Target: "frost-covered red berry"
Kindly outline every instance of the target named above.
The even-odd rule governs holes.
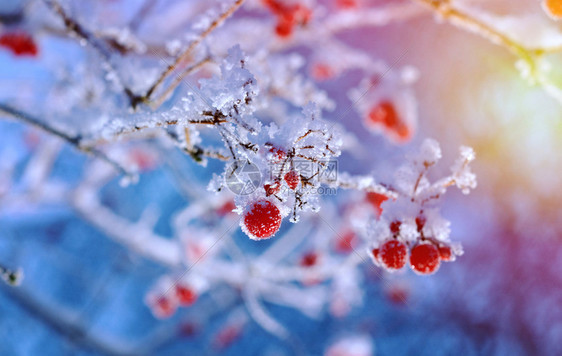
[[[403,143],[410,140],[413,134],[412,130],[403,120],[398,113],[393,103],[387,100],[383,100],[375,106],[368,112],[367,121],[366,120],[367,126],[379,127],[383,129],[391,139],[398,143]]]
[[[443,261],[451,261],[453,260],[453,256],[451,248],[448,246],[440,246],[438,248],[440,259]]]
[[[379,249],[378,256],[378,260],[387,268],[392,270],[396,270],[400,269],[404,267],[407,261],[408,253],[407,248],[405,244],[397,240],[389,240],[382,245]]]
[[[372,205],[375,210],[375,213],[378,218],[382,213],[382,209],[381,204],[389,198],[385,195],[373,192],[368,192],[366,195],[366,199],[368,203]]]
[[[307,7],[301,4],[297,4],[294,8],[293,13],[293,17],[296,23],[302,26],[303,26],[307,25],[310,20],[312,16],[312,10]]]
[[[279,37],[286,38],[291,36],[293,31],[293,23],[285,20],[281,20],[276,24],[275,31],[275,32]]]
[[[312,12],[309,8],[301,4],[288,4],[275,0],[263,0],[262,2],[277,16],[278,20],[275,30],[276,34],[280,37],[288,37],[293,33],[293,29],[296,25],[305,26],[310,20]]]
[[[286,156],[286,151],[281,148],[277,147],[270,143],[266,143],[266,146],[269,146],[269,159],[274,163],[280,163],[285,160]]]
[[[394,221],[392,222],[391,222],[389,227],[391,232],[394,236],[398,235],[400,231],[401,222],[399,221]]]
[[[158,318],[167,318],[171,317],[174,313],[177,307],[176,303],[167,296],[161,295],[163,296],[156,297],[154,301],[151,304],[151,309],[154,315]]]
[[[437,271],[439,267],[440,263],[440,255],[438,249],[435,245],[427,243],[423,243],[414,247],[411,252],[410,259],[411,268],[416,272],[420,274],[431,274]]]
[[[300,177],[297,171],[292,170],[285,174],[284,179],[290,189],[295,190],[297,187],[300,181]]]
[[[181,285],[176,285],[175,288],[175,295],[178,301],[179,305],[184,306],[189,306],[193,304],[197,299],[197,295],[195,291],[187,286]]]
[[[38,49],[36,44],[31,36],[26,33],[22,32],[15,32],[11,33],[5,33],[0,36],[0,46],[6,48],[10,50],[17,56],[36,56],[38,53]]]
[[[304,254],[301,259],[300,261],[300,265],[304,267],[310,267],[315,266],[318,260],[318,256],[317,253],[313,252],[309,252],[305,254]]]
[[[380,250],[379,248],[375,248],[372,250],[372,254],[375,259],[375,260],[380,261]]]
[[[270,201],[264,199],[253,203],[246,209],[243,220],[243,228],[250,238],[257,240],[260,239],[266,239],[271,237],[279,230],[282,219],[281,213],[278,207]]]
[[[264,188],[266,195],[267,196],[273,195],[279,192],[281,185],[279,181],[277,181],[275,182],[270,184],[266,184],[265,183]]]

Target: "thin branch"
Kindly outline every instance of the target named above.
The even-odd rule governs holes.
[[[186,76],[192,73],[200,68],[205,64],[211,62],[210,57],[207,57],[202,60],[194,64],[187,68],[180,74],[179,74],[163,93],[156,99],[151,102],[151,107],[156,108],[160,107],[164,100],[166,100],[173,91],[183,80]]]
[[[343,177],[339,177],[334,181],[323,181],[321,182],[331,187],[356,190],[381,194],[386,196],[390,198],[395,198],[398,196],[398,192],[392,188],[384,184],[379,184],[375,183],[371,177],[365,176],[345,176]]]
[[[552,53],[562,51],[562,46],[550,48],[529,48],[502,32],[485,23],[473,16],[464,12],[460,9],[452,7],[449,0],[413,0],[428,7],[434,12],[441,16],[452,24],[460,28],[479,35],[495,44],[502,46],[518,57],[528,65],[529,78],[542,87],[545,93],[557,101],[562,104],[562,89],[555,85],[542,73],[538,62],[543,54]]]
[[[154,93],[171,73],[175,71],[179,64],[187,60],[196,46],[202,42],[211,32],[217,28],[243,4],[244,0],[237,0],[213,21],[209,25],[184,51],[177,56],[174,62],[167,67],[150,87],[144,95],[137,95],[128,87],[118,75],[115,76],[129,99],[132,108],[136,108],[141,103],[151,104],[151,98]],[[102,57],[110,70],[116,73],[115,69],[111,62],[111,50],[92,33],[87,30],[67,13],[57,0],[43,0],[47,6],[61,17],[67,30],[69,31],[93,47]],[[200,68],[204,64],[208,62],[210,58],[206,58],[188,68],[177,77],[171,85],[152,105],[158,107],[162,102],[181,82],[185,76]],[[155,1],[149,1],[145,7],[140,12],[149,11]]]
[[[0,111],[27,124],[34,126],[50,134],[62,139],[81,151],[89,154],[109,164],[120,173],[128,177],[132,177],[135,176],[119,163],[108,156],[102,151],[94,147],[86,147],[82,146],[82,137],[79,135],[71,135],[53,127],[29,114],[23,112],[6,104],[0,103]]]
[[[113,71],[116,75],[114,76],[123,88],[125,93],[128,97],[133,107],[136,96],[129,87],[127,87],[117,73],[111,61],[111,50],[105,46],[103,42],[99,41],[97,37],[72,18],[56,0],[44,0],[44,2],[50,9],[61,17],[67,30],[86,42],[100,54],[109,70]]]
[[[243,4],[244,0],[236,0],[234,4],[232,5],[217,18],[209,24],[207,28],[181,53],[176,58],[173,64],[169,65],[166,70],[162,72],[162,73],[152,86],[148,89],[145,95],[137,100],[144,101],[149,100],[154,92],[172,72],[176,69],[179,64],[188,59],[195,47],[200,43],[215,29],[219,26],[239,8]]]

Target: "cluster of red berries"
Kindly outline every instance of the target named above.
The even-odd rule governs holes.
[[[247,208],[242,221],[243,230],[247,233],[249,237],[255,240],[267,239],[273,236],[279,229],[281,225],[282,217],[280,210],[275,204],[268,200],[262,199],[250,204]]]
[[[389,100],[382,100],[377,104],[367,113],[366,124],[368,127],[372,127],[380,129],[390,138],[397,143],[404,143],[409,141],[413,135],[413,130],[403,119],[398,113],[393,103]]]
[[[437,271],[441,261],[452,261],[452,256],[451,247],[444,245],[437,245],[430,241],[421,242],[416,245],[408,252],[408,248],[406,244],[396,239],[390,239],[385,242],[378,248],[373,249],[372,252],[374,259],[385,267],[390,270],[398,270],[404,267],[408,261],[408,254],[411,269],[420,274],[431,274]]]
[[[277,23],[275,29],[276,34],[280,37],[286,38],[291,36],[296,25],[305,26],[310,20],[312,12],[309,8],[299,3],[293,4],[286,4],[277,0],[261,0],[277,17]]]
[[[154,315],[159,318],[166,318],[170,317],[174,314],[178,307],[187,307],[193,305],[196,301],[198,297],[197,293],[189,286],[182,284],[175,284],[169,292],[163,294],[156,297],[149,301],[150,307]]]
[[[298,172],[294,170],[290,170],[290,171],[286,173],[283,178],[290,190],[295,190],[300,182],[300,176]],[[264,188],[266,193],[266,196],[270,196],[278,193],[281,189],[282,183],[279,179],[275,179],[273,183],[264,184]]]
[[[400,222],[395,221],[390,224],[390,229],[394,236],[386,241],[377,248],[372,249],[372,255],[376,263],[381,265],[389,270],[400,270],[406,265],[409,258],[410,267],[417,273],[426,275],[431,274],[437,271],[440,265],[441,261],[452,261],[454,257],[451,248],[444,243],[440,243],[432,239],[422,237],[420,241],[409,248],[407,244],[397,239],[398,232],[400,227]],[[419,231],[425,222],[422,218],[417,218],[416,221]]]
[[[11,52],[17,56],[37,56],[38,52],[38,48],[35,42],[32,37],[28,34],[24,32],[12,32],[8,33],[5,33],[0,36],[0,46],[10,50]]]
[[[266,143],[266,146],[270,147],[269,150],[269,159],[270,163],[274,165],[278,165],[282,163],[286,160],[287,156],[286,151],[278,147],[277,147],[270,143]],[[283,178],[290,190],[295,190],[300,182],[300,174],[296,170],[292,169],[284,174]],[[264,184],[264,188],[266,193],[266,196],[270,196],[276,194],[281,190],[282,182],[280,178],[276,177],[272,183]]]

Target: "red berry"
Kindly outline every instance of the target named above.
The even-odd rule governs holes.
[[[349,232],[340,237],[338,237],[335,247],[336,251],[340,252],[341,253],[348,253],[352,251],[353,251],[353,247],[355,244],[355,236],[353,232]]]
[[[273,203],[267,200],[260,200],[251,204],[246,212],[243,221],[243,227],[251,239],[266,239],[272,237],[279,229],[281,224],[282,218],[280,211]]]
[[[36,56],[38,53],[38,49],[36,44],[31,36],[25,33],[21,32],[14,32],[12,33],[6,33],[0,36],[0,46],[9,49],[17,56]]]
[[[309,252],[302,256],[300,263],[301,266],[306,267],[310,267],[314,266],[317,262],[318,258],[318,255],[314,252]]]
[[[277,17],[278,21],[275,30],[276,34],[281,37],[288,37],[292,34],[294,25],[299,25],[304,26],[309,22],[312,12],[309,8],[300,4],[290,5],[274,0],[263,0],[263,2]]]
[[[287,184],[290,189],[295,190],[297,187],[300,181],[300,177],[298,173],[296,171],[292,170],[285,174],[284,178]]]
[[[336,6],[341,9],[350,9],[358,7],[358,0],[336,0]]]
[[[279,181],[277,181],[271,184],[266,184],[264,185],[264,189],[267,197],[268,196],[278,193],[280,189],[281,185]]]
[[[158,296],[151,307],[154,315],[159,318],[167,318],[173,315],[176,309],[176,304],[170,299],[165,296]]]
[[[324,63],[317,63],[312,67],[311,74],[316,80],[327,80],[333,77],[334,75],[334,71],[328,64]]]
[[[269,159],[274,163],[281,163],[286,157],[286,152],[282,149],[272,145],[273,144],[267,143],[266,142],[266,146],[270,146],[269,151],[271,154]]]
[[[383,244],[380,248],[379,253],[379,259],[383,264],[386,268],[397,270],[402,268],[406,264],[408,255],[407,248],[405,244],[397,240],[389,240]]]
[[[448,246],[441,246],[438,248],[440,259],[443,261],[451,261],[453,260],[453,256],[451,248]]]
[[[401,222],[399,221],[394,221],[390,223],[390,230],[393,235],[398,235],[400,231]]]
[[[369,125],[382,127],[387,134],[395,141],[401,143],[409,141],[413,133],[410,127],[404,122],[398,114],[394,106],[390,101],[384,100],[374,107],[371,110],[368,114],[367,124]]]
[[[216,210],[216,213],[221,216],[223,216],[232,213],[232,212],[236,207],[236,206],[233,200],[228,200]]]
[[[178,301],[181,306],[189,306],[193,304],[197,299],[197,294],[190,288],[186,286],[178,285],[176,285],[175,290],[175,294]]]
[[[380,261],[380,249],[378,248],[374,248],[372,251],[373,257],[376,259],[374,260]]]
[[[427,243],[423,243],[418,245],[412,249],[410,258],[410,262],[412,269],[416,272],[420,274],[431,274],[437,271],[439,267],[440,263],[440,257],[439,252],[437,247],[432,244]]]
[[[285,20],[280,20],[277,24],[275,28],[275,33],[280,37],[286,38],[291,36],[293,31],[293,23]]]
[[[388,200],[388,197],[385,195],[373,192],[368,192],[366,196],[367,202],[371,204],[375,210],[377,217],[381,215],[382,214],[382,210],[381,205],[384,201]]]
[[[307,7],[303,5],[299,4],[298,4],[292,8],[292,16],[296,22],[297,23],[303,26],[307,25],[310,20],[312,16],[312,11]]]

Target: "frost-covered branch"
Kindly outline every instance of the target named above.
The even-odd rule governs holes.
[[[236,0],[233,4],[227,7],[219,16],[212,20],[196,39],[191,42],[189,46],[176,56],[175,60],[164,70],[156,80],[148,89],[144,95],[133,98],[132,104],[134,108],[139,102],[149,102],[154,93],[169,75],[173,73],[176,68],[190,57],[194,49],[214,30],[218,27],[240,7],[245,0]],[[193,70],[197,69],[198,65],[195,65],[191,71],[188,67],[183,73],[178,76],[170,88],[175,88],[183,78],[186,75]],[[163,99],[169,93],[167,92],[161,95]]]
[[[0,112],[3,112],[11,117],[38,128],[43,131],[53,135],[62,139],[84,153],[90,154],[95,157],[111,165],[117,171],[127,177],[131,177],[134,175],[131,173],[119,163],[108,156],[102,151],[94,147],[86,147],[82,145],[82,136],[69,134],[52,126],[44,121],[40,120],[35,117],[8,105],[0,103]]]

